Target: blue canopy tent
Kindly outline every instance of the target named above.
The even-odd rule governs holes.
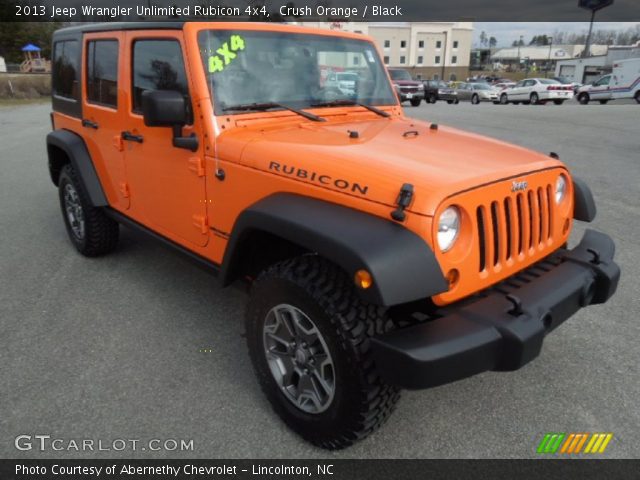
[[[37,47],[37,46],[30,43],[26,45],[21,49],[24,52],[40,52],[41,50],[41,48]]]

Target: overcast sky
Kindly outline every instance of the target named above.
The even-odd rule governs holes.
[[[499,47],[510,46],[514,40],[518,40],[521,34],[523,35],[525,43],[528,43],[534,35],[552,35],[554,31],[559,30],[571,33],[580,33],[588,30],[589,24],[588,19],[584,22],[555,22],[540,23],[534,22],[522,23],[474,22],[474,46],[479,46],[479,38],[482,31],[486,31],[487,37],[495,36]],[[640,23],[640,22],[596,22],[594,24],[594,30],[611,30],[626,29]]]

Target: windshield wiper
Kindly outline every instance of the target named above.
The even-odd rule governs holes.
[[[321,107],[344,106],[359,106],[367,109],[383,117],[390,117],[389,113],[378,108],[364,103],[351,100],[344,99],[342,100],[338,100],[328,101],[316,103],[309,105],[312,107]]]
[[[318,122],[324,122],[326,119],[305,111],[296,109],[286,105],[275,102],[266,102],[264,103],[251,103],[231,105],[223,108],[222,111],[265,111],[274,108],[281,108],[293,112],[310,120]]]

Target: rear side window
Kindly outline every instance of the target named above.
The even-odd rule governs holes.
[[[98,40],[88,42],[87,47],[87,101],[93,103],[110,107],[117,108],[118,50],[118,40]]]
[[[57,41],[54,46],[52,83],[54,95],[70,99],[77,100],[79,96],[78,94],[79,86],[79,42],[76,40]]]
[[[132,107],[134,112],[141,113],[142,109],[142,93],[147,90],[173,90],[181,92],[186,98],[188,94],[188,88],[183,57],[179,42],[172,40],[139,40],[134,43],[133,50],[133,103]]]

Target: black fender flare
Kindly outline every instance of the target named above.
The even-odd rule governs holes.
[[[594,220],[597,212],[595,202],[591,191],[587,184],[581,179],[573,176],[574,198],[574,219],[581,221],[590,222]]]
[[[108,202],[91,158],[84,141],[79,135],[67,130],[56,130],[49,133],[46,138],[50,172],[52,176],[52,180],[57,186],[57,178],[54,178],[54,168],[55,156],[54,147],[64,151],[68,158],[72,166],[80,178],[83,188],[93,207],[103,207],[108,206]]]
[[[288,193],[277,193],[263,199],[244,210],[237,218],[224,255],[220,276],[223,285],[228,285],[237,278],[236,266],[243,253],[240,246],[244,237],[257,230],[270,233],[325,257],[343,269],[352,279],[358,270],[363,269],[369,272],[374,280],[369,289],[357,289],[362,299],[373,304],[391,306],[427,298],[448,290],[448,284],[430,246],[420,237],[400,224],[360,211],[321,200]]]

